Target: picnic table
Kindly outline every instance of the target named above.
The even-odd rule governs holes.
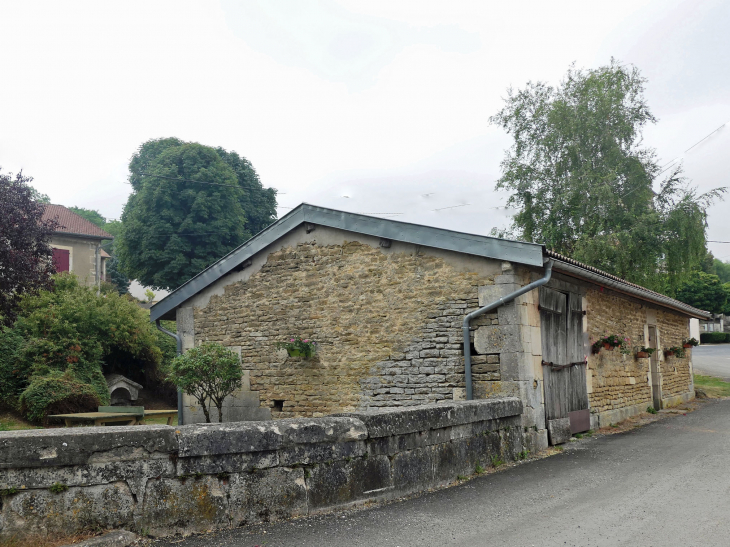
[[[100,406],[97,412],[51,415],[48,417],[62,419],[67,427],[72,427],[77,423],[93,423],[94,426],[103,426],[108,424],[127,425],[144,425],[147,418],[158,417],[163,417],[167,418],[167,425],[172,425],[172,420],[176,417],[178,413],[176,409],[151,410],[145,410],[144,407]]]

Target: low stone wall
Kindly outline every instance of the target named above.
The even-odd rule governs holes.
[[[46,534],[61,535],[96,529],[121,528],[157,535],[191,532],[299,516],[373,500],[384,500],[451,483],[460,475],[473,474],[478,463],[486,468],[493,459],[516,460],[523,449],[522,402],[517,398],[505,398],[373,411],[320,418],[306,418],[173,427],[165,426],[139,426],[40,430],[0,433],[0,542],[21,535]]]

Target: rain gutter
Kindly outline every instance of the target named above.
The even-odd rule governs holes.
[[[479,309],[465,316],[463,322],[463,340],[465,371],[466,395],[466,400],[473,400],[473,390],[471,364],[470,331],[470,321],[499,307],[532,290],[545,284],[550,280],[554,261],[550,258],[545,267],[545,273],[543,277],[507,295],[502,297]]]

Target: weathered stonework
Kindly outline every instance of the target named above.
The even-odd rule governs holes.
[[[635,359],[636,346],[648,345],[648,326],[653,324],[657,328],[659,349],[656,354],[660,364],[662,398],[665,406],[694,397],[691,367],[691,350],[687,350],[685,357],[665,357],[662,348],[682,345],[682,340],[689,337],[689,321],[686,316],[641,302],[613,292],[591,287],[586,293],[587,311],[587,328],[590,343],[607,334],[616,334],[630,338],[631,354],[626,355],[617,350],[610,351],[603,349],[597,354],[591,354],[588,347],[588,382],[589,398],[592,412],[607,415],[605,420],[618,421],[626,416],[620,409],[631,409],[634,414],[653,405],[650,369],[650,359]]]
[[[311,240],[270,252],[262,269],[247,280],[227,285],[223,295],[211,297],[207,305],[194,308],[194,342],[213,341],[240,348],[244,369],[249,371],[250,390],[257,393],[263,407],[272,408],[272,417],[319,416],[345,410],[414,405],[462,397],[464,378],[461,324],[464,316],[478,307],[478,288],[493,282],[491,278],[455,268],[442,258],[421,253],[391,252],[355,241],[337,245],[321,245]],[[275,344],[297,335],[317,341],[319,348],[315,359],[290,358]],[[500,377],[498,352],[476,358],[474,382],[498,381]],[[496,313],[481,320],[497,324]]]
[[[370,411],[334,417],[184,426],[133,426],[0,432],[0,490],[4,491],[0,508],[0,544],[17,536],[47,535],[60,536],[107,528],[123,528],[158,536],[226,528],[300,516],[371,501],[391,499],[453,483],[459,475],[473,475],[478,464],[486,468],[493,459],[516,460],[525,448],[520,420],[522,404],[518,399],[496,399]]]

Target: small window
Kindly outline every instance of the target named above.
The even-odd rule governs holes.
[[[283,410],[284,402],[286,401],[282,400],[274,400],[274,403],[272,409],[273,412],[282,412]]]

